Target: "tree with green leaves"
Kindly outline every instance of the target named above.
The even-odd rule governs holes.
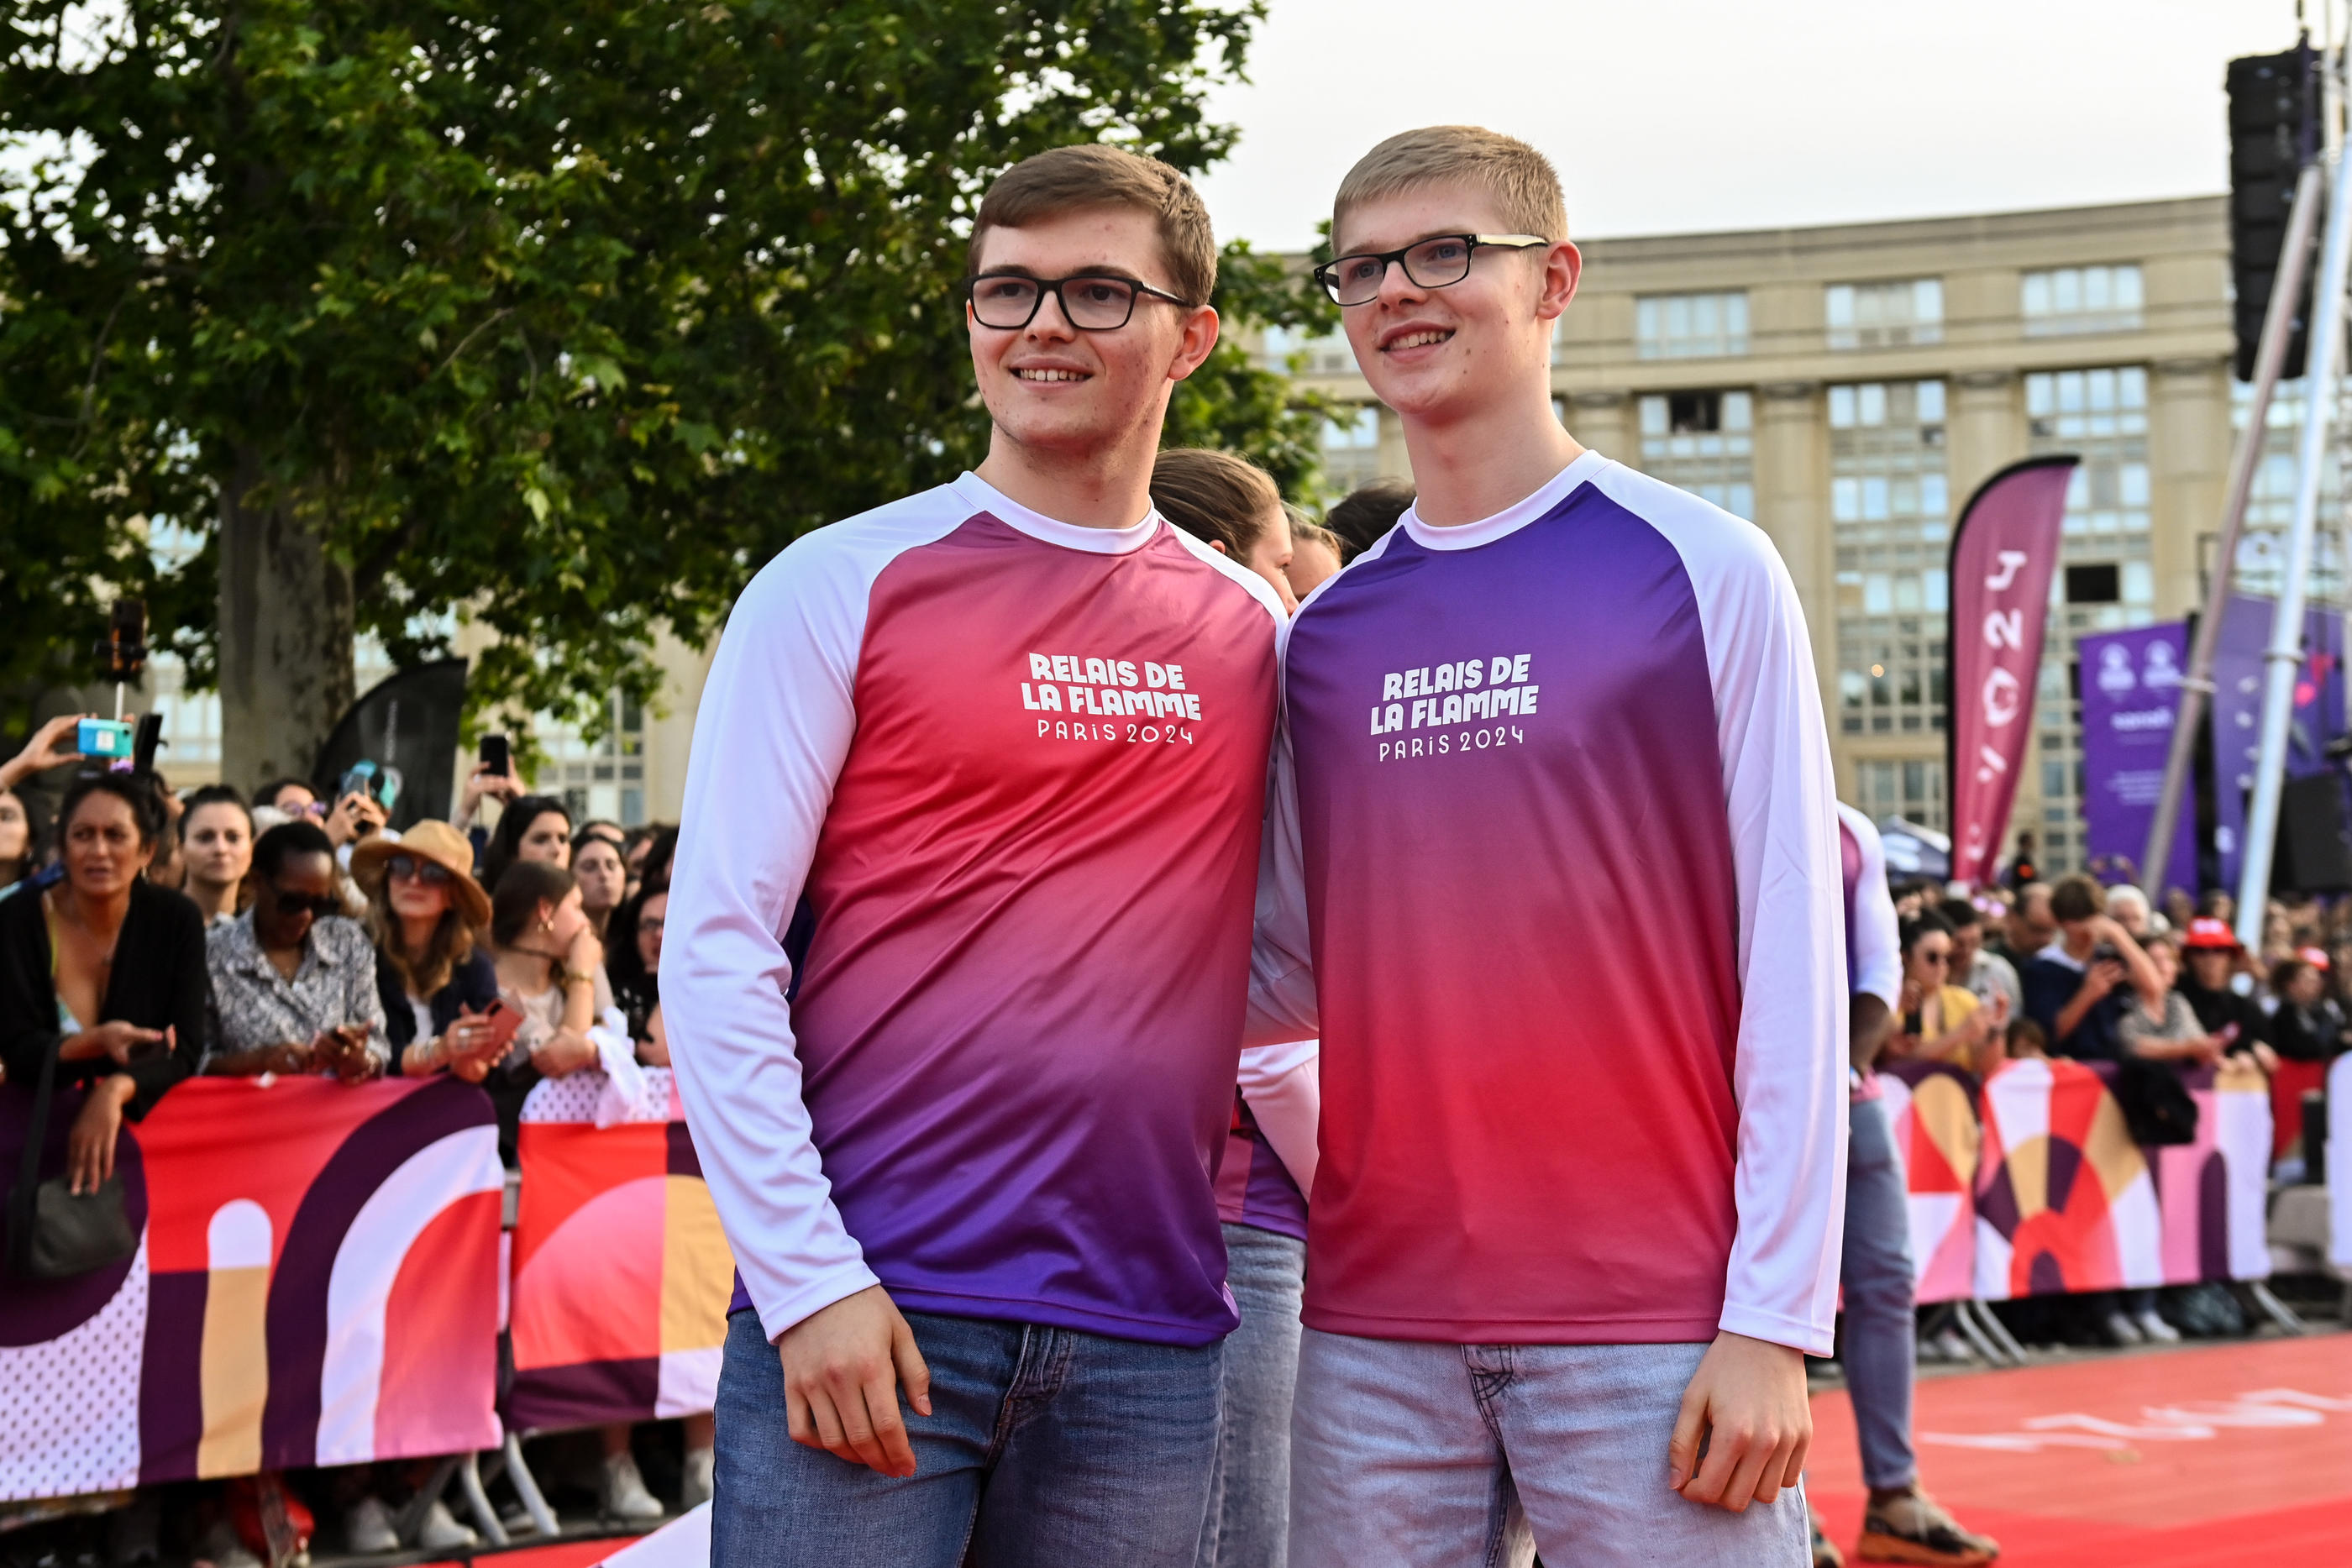
[[[1205,90],[1238,74],[1265,0],[714,0],[697,5],[457,0],[123,0],[107,8],[21,0],[0,23],[0,530],[1,688],[66,678],[117,593],[142,593],[196,684],[219,683],[231,778],[299,770],[352,695],[352,634],[374,632],[403,665],[441,654],[455,611],[497,633],[472,670],[468,703],[595,718],[613,691],[652,697],[651,640],[664,628],[700,646],[748,576],[796,534],[952,476],[985,450],[958,297],[971,212],[997,171],[1045,147],[1103,138],[1196,171],[1225,154],[1234,132],[1204,115]],[[1317,413],[1228,344],[1177,401],[1171,438],[1235,447],[1265,461],[1294,492],[1311,482]],[[1317,325],[1320,298],[1273,260],[1234,251],[1220,306],[1278,325]]]

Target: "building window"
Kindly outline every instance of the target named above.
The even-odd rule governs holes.
[[[1644,360],[1740,355],[1748,351],[1748,297],[1744,291],[1646,296],[1637,298],[1636,341],[1638,357]]]
[[[2237,589],[2247,593],[2275,597],[2284,587],[2285,545],[2293,517],[2299,438],[2306,406],[2307,382],[2298,380],[2280,382],[2268,412],[2263,451],[2256,467],[2236,557]],[[2321,524],[2315,536],[2308,592],[2322,602],[2342,603],[2347,591],[2342,533],[2325,520],[2342,515],[2336,444],[2331,441],[2324,459],[2318,504]],[[2252,402],[2252,386],[2233,382],[2232,437],[2244,430]],[[2217,536],[2208,531],[2200,539],[2200,568],[2210,575]]]
[[[2031,448],[2034,454],[2073,452],[2082,459],[2070,482],[2062,537],[2061,572],[2050,613],[2039,692],[2038,740],[2042,786],[2042,852],[2046,870],[2079,870],[2083,850],[2079,702],[2073,676],[2077,638],[2084,633],[2147,625],[2155,619],[2150,483],[2147,451],[2147,372],[2141,366],[2032,373],[2025,378]]]
[[[1709,392],[1647,395],[1640,400],[1642,465],[1645,472],[1742,517],[1753,520],[1753,394],[1744,391]]]
[[[1923,759],[1880,760],[1868,758],[1856,764],[1860,810],[1874,820],[1898,815],[1916,824],[1940,831],[1946,831],[1944,769],[1941,760]]]
[[[1262,331],[1259,367],[1280,374],[1306,376],[1338,376],[1356,373],[1358,367],[1352,351],[1343,333],[1309,336],[1279,327],[1268,327]]]
[[[538,792],[560,797],[575,825],[592,819],[610,820],[632,828],[645,821],[644,795],[645,725],[641,706],[616,693],[609,700],[610,727],[603,738],[591,743],[578,730],[541,715],[533,729],[548,761],[533,782]]]
[[[1843,284],[1827,287],[1824,299],[1828,348],[1840,350],[1941,343],[1944,309],[1942,284],[1938,277],[1862,284]]]
[[[1380,404],[1367,402],[1326,420],[1321,446],[1322,478],[1325,489],[1336,498],[1379,476]]]
[[[2143,321],[2143,291],[2141,267],[2133,264],[2030,271],[2022,275],[2021,306],[2025,335],[2038,336],[2137,329]]]
[[[1831,454],[1831,509],[1835,545],[1839,659],[1838,729],[1845,735],[1928,735],[1943,729],[1946,674],[1947,558],[1951,504],[1945,459],[1946,387],[1940,380],[1836,385],[1828,389]]]

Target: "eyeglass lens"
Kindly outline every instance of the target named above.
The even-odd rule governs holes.
[[[387,873],[395,879],[415,878],[429,885],[441,885],[450,881],[450,873],[446,868],[434,862],[421,862],[407,856],[394,856],[387,862]]]
[[[1437,236],[1408,248],[1400,259],[1409,281],[1421,287],[1438,287],[1458,283],[1468,275],[1474,247],[1461,236]],[[1330,289],[1336,301],[1345,306],[1366,303],[1377,297],[1386,276],[1388,258],[1373,255],[1354,255],[1339,258],[1329,270]]]
[[[976,319],[984,326],[998,329],[1015,329],[1027,326],[1038,311],[1045,291],[1055,291],[1071,325],[1085,330],[1109,330],[1123,327],[1131,316],[1136,298],[1135,286],[1114,277],[1080,277],[1051,283],[1018,275],[992,275],[974,281],[971,296]]]

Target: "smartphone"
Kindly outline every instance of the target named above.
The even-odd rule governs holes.
[[[479,761],[482,766],[498,774],[512,775],[512,761],[509,737],[503,733],[484,735],[479,744]]]
[[[2105,962],[2121,962],[2122,956],[2120,949],[2111,943],[2100,943],[2095,947],[2091,956],[2094,963]]]
[[[346,770],[340,780],[336,795],[337,800],[355,793],[375,800],[389,811],[395,806],[404,779],[398,769],[363,759]]]
[[[78,722],[76,747],[85,758],[103,759],[110,763],[129,763],[133,756],[135,740],[134,726],[129,722],[86,718]]]
[[[505,1056],[523,1021],[524,1015],[520,1010],[510,1006],[501,998],[494,998],[482,1018],[488,1022],[491,1042],[498,1048],[495,1059]]]
[[[155,753],[160,747],[165,744],[162,737],[163,719],[162,713],[152,712],[142,716],[136,720],[132,747],[132,768],[135,773],[150,774],[153,772]]]
[[[173,1030],[167,1029],[163,1039],[133,1044],[126,1053],[129,1061],[134,1062],[160,1059],[169,1054],[173,1048]]]

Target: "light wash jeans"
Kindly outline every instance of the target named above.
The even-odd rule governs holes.
[[[1558,1568],[1803,1568],[1810,1563],[1805,1506],[1796,1489],[1739,1515],[1685,1500],[1668,1489],[1667,1448],[1684,1392],[1706,1347],[1701,1344],[1473,1345],[1379,1340],[1304,1330],[1292,1435],[1291,1568],[1418,1568],[1525,1567],[1535,1549]]]
[[[1864,1479],[1871,1488],[1893,1490],[1906,1486],[1917,1476],[1911,1433],[1916,1352],[1914,1282],[1906,1183],[1882,1101],[1864,1099],[1850,1105],[1849,1162],[1842,1271],[1844,1313],[1843,1363],[1856,1425]]]
[[[1228,1283],[1240,1312],[1241,1324],[1224,1342],[1220,1439],[1208,1512],[1201,1540],[1196,1568],[1285,1568],[1287,1539],[1292,1405],[1299,1347],[1305,1242],[1255,1227],[1226,1223],[1223,1228],[1228,1257]]]
[[[731,1315],[718,1396],[711,1568],[1097,1568],[1102,1564],[1191,1568],[1204,1515],[1216,1447],[1221,1344],[1188,1348],[1119,1340],[1062,1328],[906,1312],[931,1375],[932,1416],[905,1411],[919,1469],[915,1477],[893,1479],[790,1439],[780,1359],[751,1311]]]

